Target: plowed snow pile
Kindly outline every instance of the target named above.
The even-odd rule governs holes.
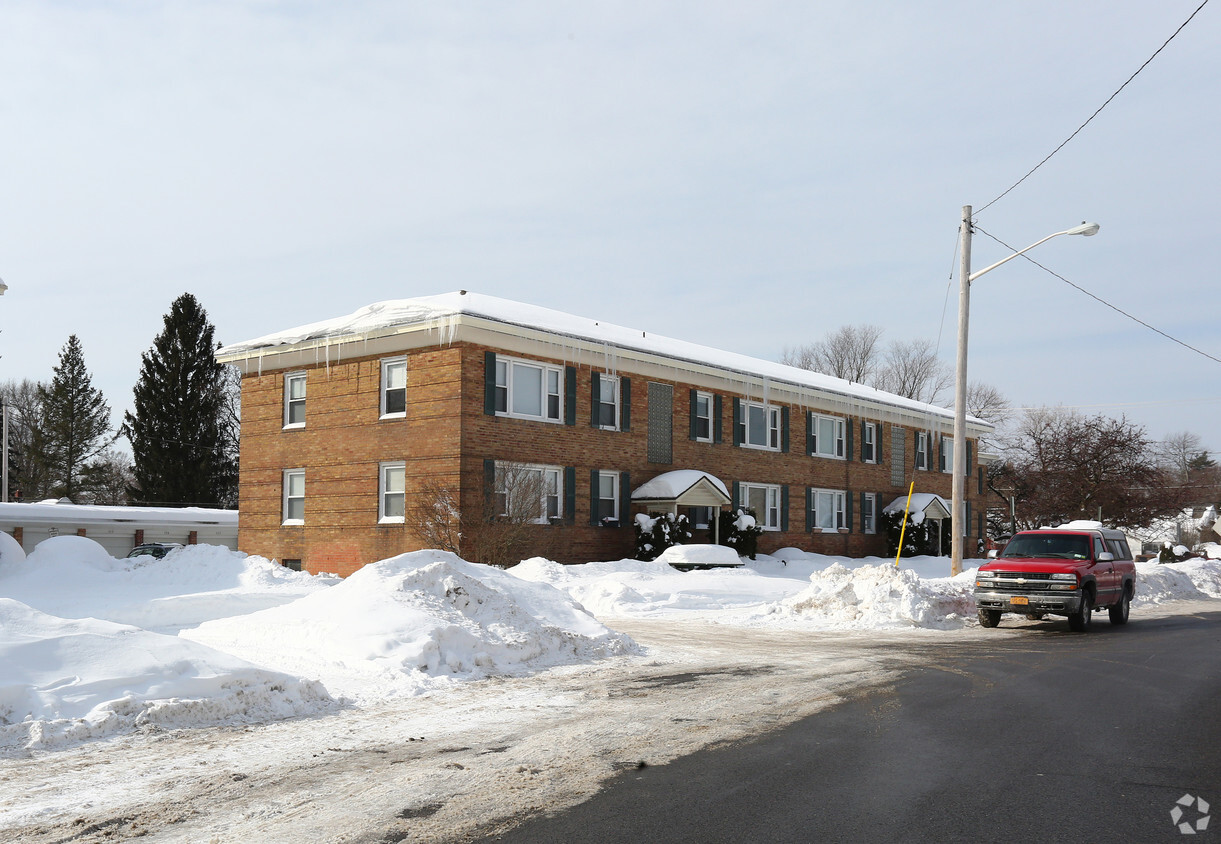
[[[1161,564],[1152,562],[1137,563],[1137,584],[1134,605],[1157,604],[1177,600],[1199,600],[1211,598],[1221,598],[1221,565],[1215,560],[1196,559],[1178,563]]]
[[[246,658],[255,663],[322,679],[331,692],[361,699],[418,693],[457,678],[469,679],[570,663],[585,662],[632,651],[635,646],[628,637],[612,632],[564,594],[550,586],[524,582],[496,568],[466,562],[449,552],[419,551],[365,566],[335,587],[284,606],[233,619],[209,622],[181,635]]]

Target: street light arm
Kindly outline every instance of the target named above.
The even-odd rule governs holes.
[[[1031,250],[1052,238],[1062,235],[1078,235],[1091,236],[1097,233],[1099,229],[1098,224],[1091,224],[1084,223],[1071,229],[1054,233],[1045,237],[1025,248],[1012,254],[1005,258],[987,267],[969,274],[968,282],[973,281],[984,274]]]

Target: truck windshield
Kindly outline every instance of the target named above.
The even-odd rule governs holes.
[[[1035,535],[1019,535],[1013,538],[1001,554],[1001,558],[1058,558],[1084,560],[1089,557],[1089,541],[1087,537],[1078,535]]]

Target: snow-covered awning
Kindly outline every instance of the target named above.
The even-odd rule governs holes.
[[[706,472],[688,469],[670,471],[657,476],[634,490],[631,497],[633,502],[687,506],[702,506],[719,507],[731,504],[731,497],[723,482]]]
[[[952,518],[949,502],[940,496],[932,493],[913,493],[910,500],[910,517],[914,523],[920,523],[924,518],[936,520]],[[902,496],[897,498],[883,509],[883,513],[902,513],[908,506],[908,496]]]

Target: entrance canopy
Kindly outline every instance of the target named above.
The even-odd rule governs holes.
[[[670,510],[680,506],[707,507],[719,508],[731,503],[731,497],[723,483],[716,477],[698,470],[677,470],[664,473],[648,481],[633,491],[631,498],[633,503]]]
[[[911,495],[909,519],[912,524],[921,524],[925,519],[940,520],[952,518],[949,502],[940,496],[932,493],[916,493]],[[902,513],[908,505],[908,496],[902,496],[895,499],[883,509],[883,513]]]

